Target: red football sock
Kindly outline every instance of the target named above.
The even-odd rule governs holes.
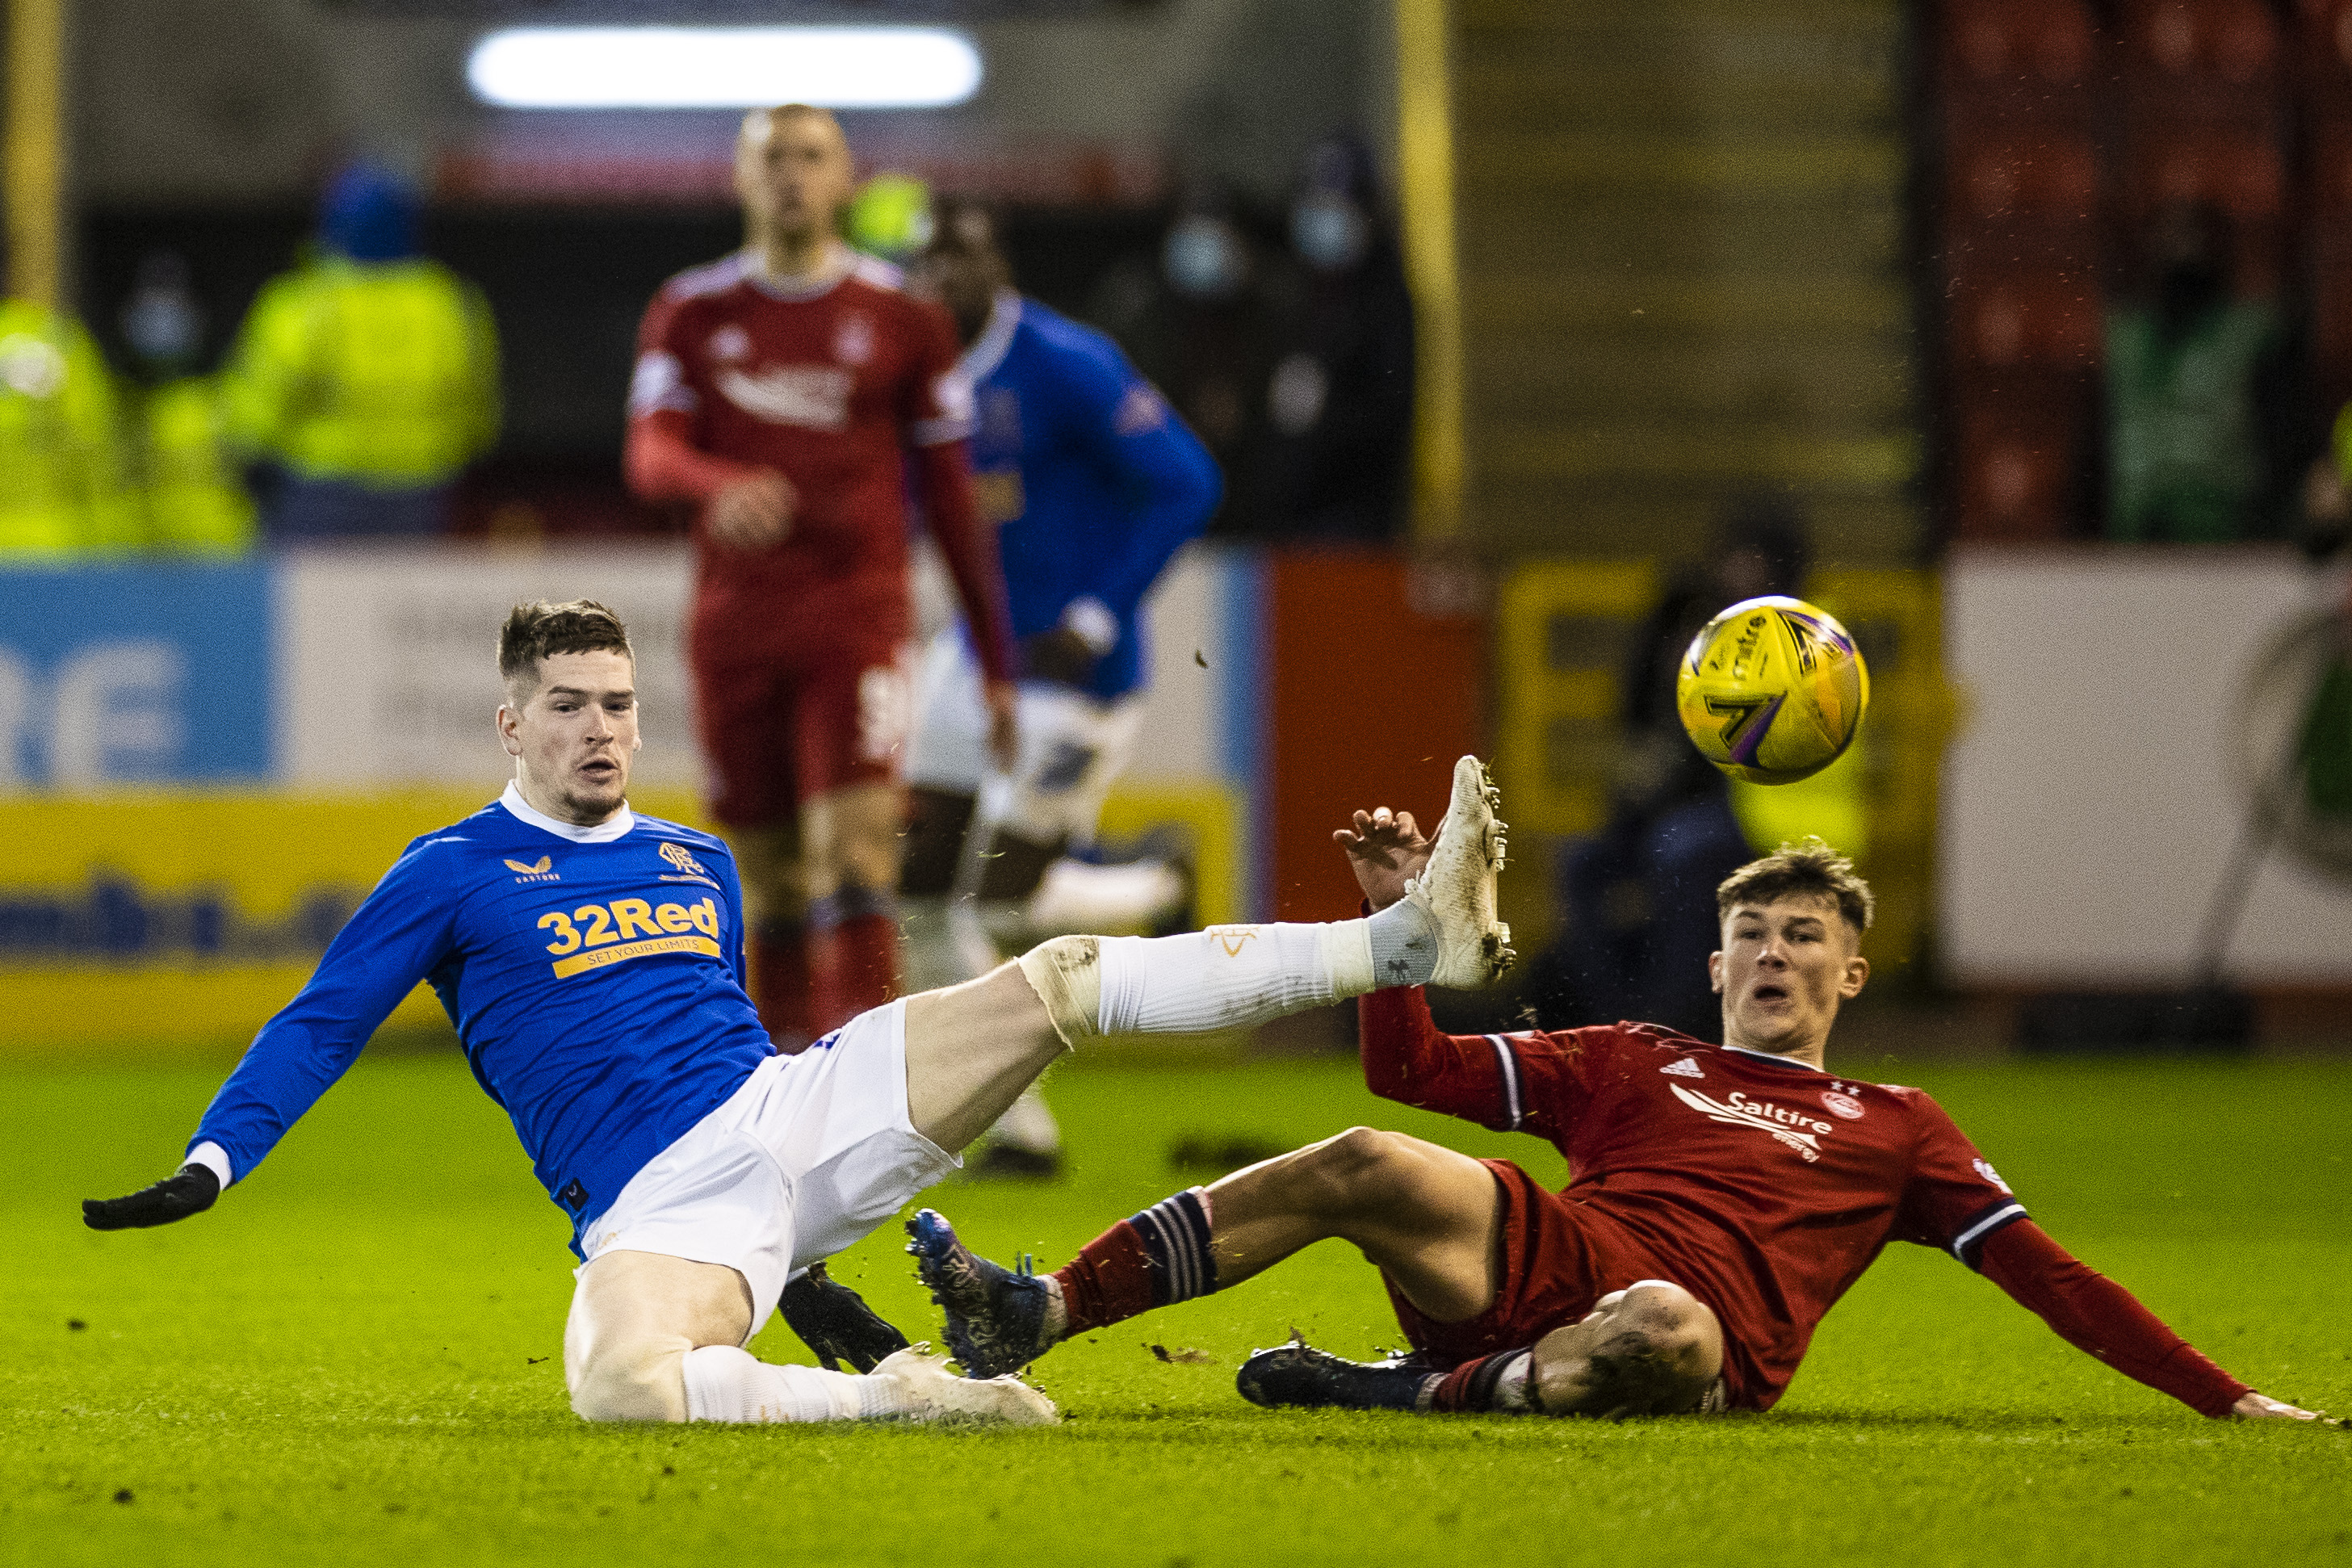
[[[1054,1276],[1061,1289],[1067,1320],[1066,1334],[1103,1327],[1150,1310],[1155,1303],[1153,1274],[1146,1244],[1132,1222],[1122,1220],[1084,1247],[1076,1257]]]
[[[753,994],[762,1023],[782,1052],[794,1055],[816,1037],[808,933],[803,926],[769,926],[752,933],[749,945]]]
[[[1430,1399],[1430,1409],[1447,1412],[1490,1411],[1505,1408],[1497,1400],[1497,1386],[1503,1374],[1517,1360],[1529,1352],[1524,1348],[1502,1352],[1464,1363],[1444,1377]]]
[[[885,913],[863,913],[843,920],[815,939],[812,972],[815,993],[815,1032],[822,1034],[840,1026],[860,1014],[887,1003],[897,993],[898,931],[895,922]]]

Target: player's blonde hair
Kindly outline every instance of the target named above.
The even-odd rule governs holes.
[[[1856,874],[1852,860],[1817,837],[1809,837],[1794,844],[1784,842],[1775,853],[1746,864],[1724,880],[1717,889],[1718,918],[1727,917],[1737,904],[1761,905],[1791,897],[1820,897],[1834,903],[1842,918],[1858,935],[1868,929],[1874,912],[1874,898],[1867,883]]]

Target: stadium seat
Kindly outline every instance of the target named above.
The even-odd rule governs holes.
[[[2095,30],[2088,10],[2074,0],[1980,0],[1975,4],[1957,4],[1945,8],[1946,48],[1954,71],[1973,88],[1997,90],[2005,86],[2030,81],[2042,87],[2080,82],[2087,76],[2096,52]]]
[[[1950,353],[1956,367],[1997,370],[2030,365],[2086,369],[2098,363],[2101,345],[2101,297],[2095,274],[2087,268],[2074,277],[2042,276],[1960,282],[1949,298]]]
[[[1973,541],[2019,541],[2071,537],[2082,531],[2075,512],[2087,442],[2094,373],[2045,371],[2013,373],[1993,379],[1966,374],[1956,378],[1953,395],[1955,440],[1951,450],[1955,537]]]
[[[2029,138],[2011,136],[1953,146],[1948,159],[1952,175],[1946,222],[1978,223],[2003,219],[2067,226],[2092,224],[2097,216],[2098,173],[2095,149],[2087,136]]]

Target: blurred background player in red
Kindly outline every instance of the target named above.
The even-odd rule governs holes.
[[[997,547],[975,510],[969,468],[970,391],[958,368],[960,343],[944,310],[903,293],[896,269],[852,252],[836,236],[853,185],[853,160],[837,121],[825,110],[793,104],[747,115],[737,144],[736,178],[748,238],[739,253],[670,279],[646,312],[631,397],[626,468],[641,497],[696,504],[697,586],[688,640],[701,740],[712,780],[710,811],[737,853],[751,922],[751,970],[763,1019],[782,1048],[790,1051],[894,994],[901,759],[912,713],[907,510],[909,475],[971,626],[992,752],[1010,762],[1014,743],[1013,649]]]

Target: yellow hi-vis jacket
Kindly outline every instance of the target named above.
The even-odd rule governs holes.
[[[229,447],[223,387],[215,378],[190,376],[169,382],[148,392],[142,405],[142,473],[151,544],[160,551],[214,556],[241,554],[252,547],[256,531],[256,510],[245,489]]]
[[[41,559],[133,549],[139,542],[140,517],[134,498],[124,489],[121,442],[111,376],[86,331],[74,320],[21,300],[0,300],[0,559]]]
[[[265,284],[241,327],[225,374],[231,433],[245,445],[301,476],[395,488],[436,482],[453,476],[496,440],[500,416],[497,339],[488,306],[475,288],[430,259],[365,264],[327,256]]]

